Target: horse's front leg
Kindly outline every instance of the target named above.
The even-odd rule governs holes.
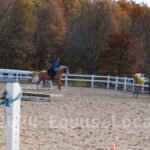
[[[50,90],[49,87],[49,82],[47,81],[45,81],[45,86],[48,91]]]
[[[61,84],[60,80],[57,81],[58,87],[58,89],[61,90]]]

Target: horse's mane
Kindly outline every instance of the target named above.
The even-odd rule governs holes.
[[[66,66],[60,66],[59,69],[62,69],[68,67]]]

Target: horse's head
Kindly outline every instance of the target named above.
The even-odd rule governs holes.
[[[67,76],[69,73],[69,67],[65,66],[60,66],[59,71],[60,69],[61,73],[65,73]]]

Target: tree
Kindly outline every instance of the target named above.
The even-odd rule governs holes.
[[[101,2],[96,2],[88,7],[82,9],[80,15],[75,18],[72,22],[68,31],[66,38],[65,51],[64,51],[66,58],[64,61],[67,64],[69,64],[72,71],[77,71],[78,68],[82,68],[83,73],[94,73],[96,70],[96,64],[99,52],[105,47],[105,41],[109,33],[114,31],[117,27],[117,25],[113,19],[113,16],[111,10],[111,2],[109,1],[99,1]]]
[[[144,49],[145,51],[146,57],[145,55],[144,64],[140,66],[145,74],[149,74],[150,72],[150,49],[149,51],[150,43],[149,45],[150,36],[149,31],[150,33],[150,12],[149,8],[145,5],[141,6],[134,3],[133,2],[132,10],[130,14],[132,21],[131,28],[131,32],[134,34],[138,41],[140,47]]]
[[[149,43],[150,37],[150,17],[150,9],[144,4],[141,5],[137,4],[133,1],[127,2],[123,0],[120,0],[120,1],[116,3],[124,10],[125,14],[127,14],[128,15],[130,19],[129,23],[125,23],[124,25],[124,29],[128,29],[129,32],[131,32],[138,42],[137,43],[140,48],[144,50],[145,54],[144,61],[144,63],[140,65],[141,70],[146,74],[150,74],[150,53],[149,49],[150,45]],[[125,27],[129,26],[128,27],[128,28]]]
[[[13,2],[14,1],[8,0],[2,0],[4,1],[0,1],[0,23],[6,16],[7,18],[9,14],[10,14]]]
[[[66,17],[71,19],[71,17],[77,16],[81,10],[81,9],[86,7],[90,5],[88,4],[90,4],[88,0],[61,0],[63,8],[64,8],[64,13]]]
[[[129,13],[129,12],[131,8],[130,4],[129,2],[121,1],[116,2],[118,3],[114,2],[113,1],[112,9],[113,15],[114,13],[115,18],[118,23],[120,27],[120,29],[122,29],[129,30],[131,25],[131,19]]]
[[[113,33],[115,34],[110,34],[108,39],[107,41],[108,49],[104,50],[100,52],[99,59],[101,61],[98,61],[99,70],[98,72],[102,74],[112,75],[117,76],[132,76],[135,72],[139,71],[139,64],[141,64],[144,53],[137,45],[136,41],[133,36],[132,34],[127,31],[123,30],[124,31]]]
[[[15,1],[12,8],[12,12],[10,18],[7,20],[5,25],[3,29],[2,36],[0,40],[1,45],[3,49],[4,50],[0,52],[2,53],[1,57],[3,61],[3,58],[8,58],[8,59],[5,65],[9,68],[20,69],[30,69],[31,62],[33,53],[35,52],[32,40],[33,40],[33,35],[35,27],[35,18],[32,14],[32,9],[29,4],[25,3],[21,0],[15,0]],[[26,61],[26,65],[25,63]]]
[[[143,22],[142,29],[143,27],[143,32],[141,36],[143,37],[141,43],[140,43],[144,50],[146,55],[145,56],[144,63],[141,67],[142,71],[146,74],[149,75],[150,73],[150,41],[149,43],[150,39],[150,10],[149,13],[147,13],[144,15],[142,20]]]
[[[42,4],[39,10],[37,15],[38,19],[37,22],[37,26],[35,38],[37,49],[37,53],[36,55],[38,59],[37,60],[37,69],[45,69],[49,68],[49,63],[56,58],[56,56],[60,55],[62,49],[61,48],[63,40],[66,30],[66,26],[63,15],[62,11],[58,8],[56,4],[52,2],[46,2]]]

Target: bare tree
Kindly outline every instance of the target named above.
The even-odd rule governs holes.
[[[91,4],[88,8],[82,9],[80,15],[73,21],[71,26],[67,35],[67,41],[65,49],[65,55],[67,58],[67,63],[69,63],[74,72],[78,68],[82,68],[83,72],[93,73],[96,69],[96,64],[99,53],[102,48],[103,50],[106,45],[105,46],[105,41],[109,33],[116,29],[117,28],[117,24],[115,27],[115,23],[111,10],[111,2],[109,1],[101,1],[97,2],[93,3],[95,4]]]
[[[37,69],[44,69],[48,68],[50,61],[52,61],[59,53],[60,55],[61,47],[66,29],[66,25],[64,20],[62,11],[58,8],[56,4],[52,2],[45,2],[40,8],[37,15],[37,24],[36,37],[35,35],[36,40],[37,52],[37,56],[38,60],[37,61]]]

